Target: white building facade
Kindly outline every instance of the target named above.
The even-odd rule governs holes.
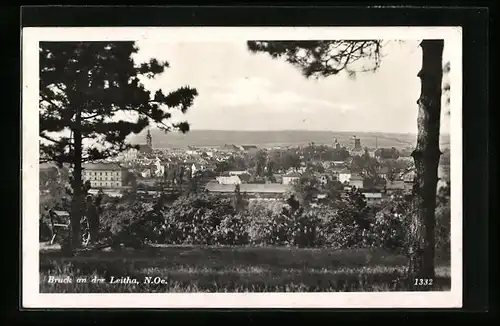
[[[91,188],[119,188],[123,187],[125,177],[126,169],[122,168],[122,167],[115,163],[92,163],[83,165],[83,171],[82,176],[85,182],[90,180]]]

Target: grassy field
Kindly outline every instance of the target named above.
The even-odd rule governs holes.
[[[406,291],[404,276],[405,257],[389,255],[382,251],[368,249],[337,251],[325,249],[312,249],[245,247],[234,248],[222,247],[155,247],[139,251],[133,250],[81,252],[73,257],[64,257],[60,251],[44,248],[40,249],[40,293],[114,293],[135,292],[144,293],[167,292],[324,292],[367,291]],[[437,276],[435,282],[435,290],[445,291],[450,289],[450,266],[441,264],[437,268]],[[113,284],[109,281],[126,277],[135,278],[139,284]],[[49,276],[62,278],[68,275],[73,283],[49,283]],[[144,283],[146,277],[151,277],[153,282],[148,284]],[[101,279],[102,283],[91,283],[92,278]],[[78,277],[87,283],[77,283]],[[153,283],[162,280],[158,285]]]

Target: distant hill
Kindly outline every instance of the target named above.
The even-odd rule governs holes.
[[[215,130],[192,130],[185,134],[174,132],[166,134],[159,130],[151,130],[152,139],[154,148],[185,148],[189,146],[202,147],[218,147],[226,144],[247,145],[254,145],[261,147],[300,145],[306,145],[312,142],[319,145],[324,144],[332,145],[335,137],[343,146],[351,146],[353,134],[360,138],[362,147],[376,147],[391,147],[402,148],[415,145],[416,139],[416,134],[401,134],[377,132],[346,132],[312,131],[293,130],[277,131],[237,131]],[[145,133],[136,136],[131,140],[134,144],[145,143]],[[442,135],[441,140],[442,147],[449,147],[449,135]]]

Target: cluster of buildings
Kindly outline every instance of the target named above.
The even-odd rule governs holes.
[[[146,143],[136,145],[134,149],[129,150],[114,158],[83,165],[83,181],[89,181],[94,192],[101,188],[105,193],[115,194],[132,188],[131,179],[135,179],[145,188],[156,188],[150,192],[157,192],[157,184],[169,178],[172,172],[179,174],[179,170],[188,180],[201,172],[215,172],[217,163],[226,161],[236,153],[250,153],[259,149],[254,145],[226,145],[221,148],[201,148],[189,147],[185,149],[177,149],[159,150],[153,148],[151,134],[149,130],[146,137]],[[237,171],[233,173],[221,175],[219,180],[224,184],[239,184],[241,180],[250,181]],[[210,181],[205,178],[201,178],[203,186]],[[228,180],[224,181],[226,175]]]
[[[245,194],[250,200],[254,199],[265,200],[285,200],[292,189],[295,182],[299,181],[304,174],[299,171],[291,171],[283,175],[276,176],[276,182],[258,183],[249,182],[242,176],[250,176],[246,171],[229,171],[227,176],[218,176],[204,187],[209,192],[225,195],[230,195],[234,193],[237,184],[240,192]],[[344,191],[348,191],[354,187],[363,193],[368,203],[373,203],[381,200],[389,196],[395,192],[411,192],[413,185],[413,172],[411,171],[403,174],[398,180],[392,181],[388,180],[387,171],[381,168],[379,177],[386,180],[384,187],[366,187],[366,179],[358,173],[351,173],[348,168],[342,167],[323,173],[317,173],[305,172],[309,177],[316,178],[319,184],[326,184],[332,181],[337,181],[343,184]],[[319,193],[315,199],[321,199],[323,194]]]
[[[309,177],[316,178],[320,184],[326,184],[331,181],[336,181],[341,183],[346,191],[354,187],[363,192],[368,202],[376,202],[390,195],[394,192],[411,192],[413,185],[414,171],[407,171],[389,179],[389,170],[386,166],[379,168],[376,172],[380,180],[384,180],[383,186],[367,185],[367,179],[358,173],[351,171],[349,161],[328,161],[308,162],[322,165],[325,170],[321,173],[308,170],[306,162],[302,162],[300,168],[292,168],[281,173],[274,173],[272,177],[262,180],[254,176],[247,170],[215,172],[217,162],[223,162],[236,153],[248,153],[259,149],[253,145],[226,145],[221,148],[196,148],[160,150],[153,149],[151,133],[148,131],[145,144],[139,144],[136,149],[132,150],[113,160],[84,164],[83,169],[83,179],[90,182],[93,192],[101,189],[111,195],[119,196],[124,190],[132,189],[131,179],[136,179],[142,186],[141,191],[158,192],[157,185],[167,179],[173,173],[179,175],[179,168],[188,180],[201,173],[205,177],[198,180],[199,189],[221,195],[229,195],[234,193],[236,187],[251,200],[285,200],[294,185],[306,172]],[[360,139],[354,137],[354,145],[350,150],[351,156],[364,154]],[[335,140],[333,147],[338,149],[342,146]],[[407,157],[400,157],[401,160],[407,160]],[[318,194],[319,198],[324,195]]]

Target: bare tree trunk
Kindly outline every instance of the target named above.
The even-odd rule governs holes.
[[[81,220],[83,212],[84,195],[82,177],[82,135],[79,129],[81,122],[81,114],[79,108],[77,110],[75,121],[76,127],[73,131],[74,133],[74,159],[73,182],[72,186],[73,188],[73,196],[71,214],[71,246],[73,250],[80,247],[81,241]]]
[[[418,127],[417,144],[412,156],[415,162],[416,174],[414,181],[414,192],[417,210],[412,217],[409,256],[410,254],[409,273],[411,285],[417,290],[430,290],[435,280],[435,268],[434,264],[435,254],[435,220],[436,192],[438,177],[438,166],[441,153],[439,147],[442,83],[443,72],[442,63],[442,56],[444,44],[444,40],[423,40],[420,45],[422,49],[422,68],[418,75],[421,80],[421,94],[418,100],[418,116],[417,123]]]

